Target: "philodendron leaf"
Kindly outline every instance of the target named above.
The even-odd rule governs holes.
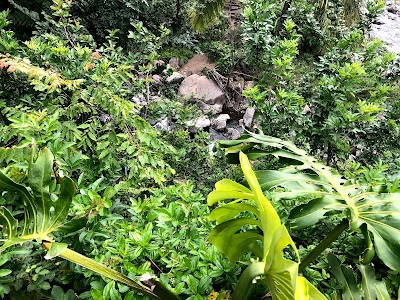
[[[375,285],[377,293],[377,299],[380,300],[390,300],[391,298],[387,290],[386,286],[384,282],[376,282]]]
[[[212,211],[209,216],[210,221],[217,221],[217,224],[219,224],[232,219],[236,217],[239,214],[245,211],[247,211],[252,212],[255,216],[259,217],[259,212],[257,208],[253,205],[252,205],[245,203],[231,203],[217,208]]]
[[[305,278],[301,276],[297,276],[296,293],[296,300],[326,300],[326,297],[320,292]]]
[[[362,286],[363,298],[366,299],[376,299],[377,296],[375,284],[376,282],[375,273],[373,267],[370,265],[359,265],[358,267],[362,275]]]
[[[356,300],[362,300],[361,296],[360,291],[357,286],[356,279],[355,279],[353,270],[341,265],[336,257],[332,254],[328,254],[328,260],[334,274],[340,285],[343,292],[342,294],[343,300],[349,300],[347,299]]]
[[[257,171],[256,175],[260,181],[263,189],[269,192],[273,201],[283,201],[287,199],[294,199],[298,200],[305,199],[306,203],[301,204],[293,209],[289,216],[288,224],[294,229],[301,229],[315,224],[330,214],[339,213],[348,217],[350,222],[350,230],[357,230],[361,225],[366,224],[368,231],[372,234],[376,252],[380,259],[389,267],[394,270],[400,271],[400,193],[381,193],[374,191],[373,187],[360,185],[344,178],[335,170],[321,163],[316,159],[289,142],[276,138],[254,133],[248,133],[237,141],[219,142],[222,147],[226,147],[226,155],[240,155],[238,148],[251,153],[255,148],[258,157],[262,156],[262,151],[266,155],[272,155],[285,162],[289,159],[290,165],[280,170]],[[278,150],[271,152],[271,147]]]
[[[341,287],[343,291],[342,298],[344,300],[350,299],[351,300],[355,299],[374,300],[391,300],[385,284],[383,281],[377,281],[375,277],[375,273],[373,267],[370,265],[358,265],[358,269],[359,269],[362,276],[362,281],[360,286],[358,285],[354,275],[356,270],[344,266],[340,264],[338,260],[331,252],[328,256],[328,260],[332,268],[332,270]],[[361,291],[359,288],[361,286]]]
[[[240,219],[235,219],[224,222],[218,225],[210,232],[209,239],[210,242],[234,264],[241,256],[250,251],[260,257],[263,255],[261,248],[257,245],[257,241],[261,241],[263,238],[261,235],[254,232],[245,232],[237,233],[238,230],[247,225],[261,226],[260,222],[253,219],[245,218],[238,218]]]
[[[0,192],[16,192],[20,197],[20,201],[24,208],[24,217],[23,224],[18,225],[17,221],[13,216],[11,212],[4,207],[0,207],[0,221],[3,226],[2,230],[4,241],[0,248],[0,252],[8,247],[30,240],[42,241],[52,232],[56,230],[60,226],[67,216],[69,208],[76,191],[73,181],[68,177],[59,178],[60,192],[57,199],[53,201],[50,196],[50,185],[52,180],[53,168],[53,154],[46,148],[39,153],[38,159],[34,162],[31,160],[28,173],[28,180],[30,191],[22,185],[15,182],[0,172]]]
[[[242,274],[238,282],[237,287],[232,297],[233,300],[245,300],[251,293],[254,281],[257,277],[262,275],[271,292],[274,299],[292,299],[301,300],[316,299],[327,299],[305,280],[298,277],[299,259],[298,252],[286,228],[281,222],[277,213],[263,192],[255,174],[246,155],[240,152],[239,157],[242,169],[247,183],[250,189],[238,183],[225,179],[216,184],[216,190],[210,193],[208,197],[208,204],[212,205],[223,200],[231,200],[231,203],[216,208],[210,215],[210,220],[216,220],[219,224],[210,232],[209,241],[233,263],[237,261],[245,252],[253,252],[261,261],[252,262]],[[297,256],[297,262],[285,258],[285,250],[288,245]],[[238,217],[241,212],[252,212],[255,219]],[[248,229],[257,227],[263,231],[263,236]],[[251,203],[243,203],[247,200]]]
[[[271,248],[265,260],[266,264],[265,269],[265,275],[268,287],[269,287],[274,299],[291,299],[296,293],[296,287],[299,263],[284,258],[284,248],[289,245],[296,253],[298,256],[297,250],[285,226],[281,224],[274,234],[271,244]]]

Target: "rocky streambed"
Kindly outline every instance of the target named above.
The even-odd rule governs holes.
[[[394,52],[399,55],[400,53],[400,5],[395,2],[397,1],[390,0],[386,2],[386,6],[384,11],[379,17],[376,23],[372,25],[372,30],[370,33],[370,38],[378,38],[385,42],[387,45],[388,50]]]

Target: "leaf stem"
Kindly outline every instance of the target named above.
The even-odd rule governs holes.
[[[126,285],[135,290],[140,292],[145,295],[149,296],[150,298],[159,300],[163,299],[174,300],[180,300],[175,294],[165,287],[155,278],[153,278],[154,282],[155,289],[150,288],[140,283],[135,282],[125,275],[114,270],[87,257],[67,248],[63,252],[58,255],[67,260],[89,269],[101,275]],[[49,251],[53,243],[48,241],[43,241],[43,246]]]
[[[301,272],[312,262],[318,257],[319,257],[324,250],[333,242],[338,238],[343,231],[349,227],[349,223],[348,219],[345,218],[312,250],[301,262],[299,266],[299,272]]]

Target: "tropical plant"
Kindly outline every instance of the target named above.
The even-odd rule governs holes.
[[[267,226],[266,220],[280,219],[271,205],[262,208],[260,201],[266,202],[265,194],[275,204],[286,200],[296,204],[289,213],[286,223],[289,230],[301,230],[314,225],[334,214],[340,222],[331,231],[307,256],[299,260],[298,271],[302,271],[336,241],[343,231],[359,232],[364,237],[365,249],[361,262],[368,265],[376,254],[386,266],[393,270],[400,271],[399,259],[400,245],[398,237],[400,211],[398,207],[399,192],[393,185],[362,184],[353,179],[346,179],[335,170],[319,162],[291,143],[277,138],[249,132],[235,141],[219,141],[219,145],[224,148],[228,160],[237,164],[239,158],[243,170],[245,161],[249,169],[246,154],[251,159],[257,159],[266,156],[275,156],[275,164],[283,164],[283,168],[276,170],[259,170],[252,175],[244,170],[247,187],[229,180],[223,180],[216,185],[216,190],[209,195],[208,201],[209,206],[221,200],[235,199],[232,203],[216,208],[209,217],[219,223],[210,236],[210,241],[234,263],[245,253],[251,252],[262,262],[254,262],[250,264],[248,272],[244,272],[239,282],[245,278],[251,281],[255,276],[270,276],[266,267],[264,261],[273,262],[278,256],[265,260],[265,255],[273,253],[264,245],[271,245],[271,239],[275,231]],[[280,250],[278,259],[282,259],[282,250],[289,244],[298,253],[285,227],[285,233],[279,232],[288,238]],[[259,227],[263,232],[264,236],[252,231],[237,231],[244,226],[248,228]],[[250,212],[252,217],[242,218],[234,218],[244,211]],[[249,203],[244,203],[243,199],[253,200],[256,205]],[[273,280],[268,287],[274,290]],[[240,291],[248,290],[250,283],[245,289],[239,288]],[[280,266],[287,266],[281,262]],[[259,247],[262,240],[263,246]]]
[[[333,270],[335,276],[341,287],[342,293],[341,297],[344,299],[355,299],[376,300],[374,299],[383,300],[389,300],[391,299],[384,281],[376,280],[375,272],[373,266],[369,265],[356,265],[362,277],[361,285],[361,289],[360,289],[353,269],[342,265],[336,256],[331,253],[328,256],[329,263]]]
[[[2,243],[0,252],[11,246],[29,241],[34,241],[43,245],[48,251],[45,258],[50,259],[58,256],[80,265],[109,278],[124,284],[154,299],[179,299],[161,284],[159,280],[150,275],[141,278],[148,286],[141,283],[136,283],[130,278],[68,248],[67,244],[56,242],[51,236],[53,232],[60,231],[68,232],[79,229],[85,225],[84,219],[77,219],[65,222],[71,203],[76,191],[74,182],[69,178],[60,174],[53,174],[53,167],[54,159],[51,151],[46,148],[39,152],[38,157],[34,162],[35,149],[32,145],[32,153],[27,178],[29,189],[23,185],[15,182],[0,171],[0,192],[16,193],[19,199],[17,207],[22,206],[24,214],[21,225],[14,215],[20,219],[18,211],[10,210],[3,206],[0,209],[0,221],[2,225]]]
[[[216,190],[209,194],[207,201],[210,206],[222,200],[233,200],[229,203],[214,209],[209,216],[210,220],[217,221],[217,226],[211,231],[209,239],[232,263],[237,262],[239,258],[248,252],[253,252],[258,259],[251,262],[242,274],[237,284],[235,291],[232,296],[233,299],[247,299],[251,294],[253,283],[261,276],[261,281],[267,285],[274,299],[327,299],[303,277],[298,275],[300,258],[297,249],[284,224],[282,224],[278,215],[269,200],[264,194],[258,182],[256,175],[251,168],[250,162],[245,154],[240,151],[239,156],[240,162],[248,187],[227,179],[220,181],[216,184]],[[253,231],[238,232],[242,227],[258,228],[262,231],[263,235]],[[294,251],[295,261],[287,258],[286,246]],[[250,212],[253,217],[234,218],[242,212]]]
[[[379,258],[392,270],[400,270],[400,242],[398,237],[400,212],[398,205],[400,194],[396,192],[391,193],[387,186],[366,186],[345,178],[335,170],[319,162],[313,157],[289,142],[276,138],[254,133],[249,133],[234,141],[221,141],[220,143],[223,147],[227,147],[226,154],[232,158],[237,157],[238,151],[243,151],[252,159],[270,155],[280,160],[290,160],[284,169],[276,170],[267,170],[255,172],[263,190],[271,192],[271,200],[278,201],[296,199],[307,195],[307,203],[302,203],[291,210],[288,221],[289,228],[299,230],[313,225],[326,218],[329,214],[336,213],[342,220],[338,225],[302,262],[300,266],[301,270],[316,258],[333,241],[337,238],[340,233],[348,228],[352,231],[361,230],[364,236],[366,244],[366,251],[364,257],[364,262],[370,262],[375,254],[375,249]],[[267,148],[276,148],[276,151],[271,151]]]

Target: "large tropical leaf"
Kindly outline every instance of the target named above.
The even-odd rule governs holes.
[[[355,274],[356,271],[351,268],[340,264],[339,260],[331,252],[328,256],[328,261],[337,280],[341,287],[342,292],[341,296],[343,300],[362,300],[360,299],[369,300],[391,300],[385,284],[383,281],[376,281],[375,274],[374,268],[370,265],[359,265],[358,268],[362,277],[361,285],[359,285],[356,279]]]
[[[303,150],[298,148],[290,142],[256,133],[249,133],[234,141],[219,141],[220,145],[226,149],[226,154],[233,162],[241,150],[248,154],[249,159],[255,159],[263,156],[272,155],[285,163],[288,167],[278,170],[270,170],[255,172],[263,190],[269,192],[273,201],[282,201],[288,199],[308,199],[306,202],[294,208],[290,213],[288,222],[292,229],[300,229],[314,225],[326,217],[328,213],[341,213],[349,219],[351,230],[355,230],[364,224],[372,235],[376,251],[381,260],[389,267],[394,270],[400,271],[400,193],[380,193],[371,187],[361,185],[342,176],[335,170],[321,163],[315,158],[309,155]]]
[[[0,252],[12,245],[21,243],[30,240],[42,241],[47,239],[49,234],[58,229],[66,219],[71,202],[76,190],[73,182],[69,177],[58,178],[60,187],[60,191],[55,201],[52,200],[50,192],[50,185],[52,181],[53,165],[53,154],[46,148],[40,152],[36,161],[31,161],[29,166],[28,177],[29,190],[24,186],[15,182],[1,172],[0,173],[0,193],[4,192],[17,193],[24,208],[24,219],[22,225],[14,218],[12,213],[6,207],[0,207],[0,221],[3,226],[3,243],[0,248]]]
[[[250,296],[254,279],[262,275],[264,281],[269,288],[274,299],[327,299],[302,277],[298,276],[299,260],[298,252],[286,228],[281,222],[277,213],[263,192],[254,172],[246,155],[239,153],[241,166],[249,188],[230,180],[224,179],[216,184],[216,189],[208,195],[208,204],[213,205],[220,201],[231,200],[231,202],[215,209],[210,215],[210,219],[217,221],[218,225],[211,231],[209,239],[233,264],[247,252],[252,252],[260,260],[250,264],[243,273],[232,298],[243,300]],[[297,262],[286,258],[284,250],[288,245],[297,256]],[[239,214],[244,212],[251,213],[251,217],[244,217]],[[250,229],[261,230],[263,235]]]

